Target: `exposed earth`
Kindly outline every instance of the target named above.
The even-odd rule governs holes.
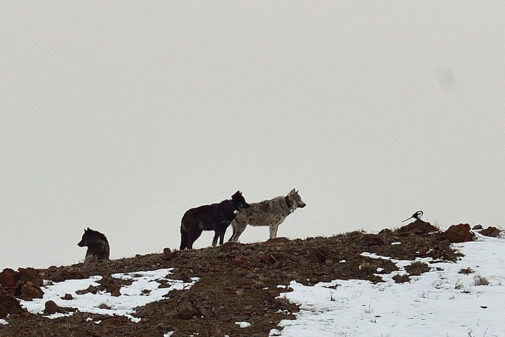
[[[0,326],[0,336],[73,336],[77,337],[94,336],[130,336],[161,337],[174,330],[173,336],[268,336],[272,328],[283,329],[277,325],[282,319],[293,319],[299,307],[278,296],[283,292],[291,291],[287,285],[293,280],[306,285],[338,279],[364,279],[375,283],[383,281],[380,274],[388,274],[398,268],[389,260],[368,258],[359,254],[367,252],[403,260],[413,260],[417,257],[428,257],[441,261],[456,261],[459,253],[450,248],[451,243],[473,240],[469,225],[452,226],[444,232],[426,222],[417,220],[411,224],[395,230],[386,229],[376,234],[369,234],[357,231],[334,236],[292,240],[281,238],[253,244],[227,243],[220,247],[181,251],[165,250],[163,254],[152,254],[100,263],[77,264],[70,266],[43,269],[21,268],[17,271],[5,268],[0,274],[0,319],[4,319],[8,324]],[[137,324],[125,316],[110,316],[81,312],[47,301],[45,314],[32,314],[20,305],[19,299],[28,300],[42,297],[43,280],[58,282],[71,279],[83,279],[95,275],[104,276],[96,289],[82,289],[80,293],[105,291],[116,297],[127,282],[110,276],[115,273],[155,270],[163,268],[175,268],[169,278],[188,281],[193,277],[200,278],[191,288],[183,290],[172,290],[161,300],[136,308],[134,316],[141,319]],[[418,275],[430,269],[423,263],[414,262],[395,281],[408,283],[410,275]],[[53,319],[45,318],[46,314],[74,311],[73,315]],[[491,229],[480,232],[498,236],[499,230]],[[249,322],[250,326],[244,328],[235,322]]]

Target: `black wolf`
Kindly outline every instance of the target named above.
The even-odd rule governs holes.
[[[180,249],[182,250],[186,248],[191,249],[193,244],[201,234],[203,230],[214,230],[215,234],[211,245],[216,246],[218,236],[220,240],[219,245],[223,244],[224,235],[228,226],[234,218],[239,209],[248,208],[249,204],[244,199],[241,192],[238,191],[232,195],[231,200],[227,199],[222,202],[190,209],[183,215],[181,222],[181,242]]]
[[[109,258],[110,249],[108,241],[105,235],[97,231],[88,228],[85,229],[81,240],[78,244],[79,247],[87,246],[88,248],[86,254],[85,261],[98,260],[108,260]]]

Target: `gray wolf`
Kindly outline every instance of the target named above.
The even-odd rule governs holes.
[[[181,222],[181,242],[180,249],[192,249],[193,244],[201,234],[203,230],[214,230],[215,234],[213,239],[212,246],[216,246],[218,236],[220,239],[220,245],[223,244],[224,235],[228,226],[235,217],[237,212],[250,206],[243,197],[241,192],[237,191],[231,198],[215,204],[205,205],[195,208],[189,209],[183,216]]]
[[[89,262],[93,260],[108,260],[109,258],[110,249],[108,241],[105,235],[97,231],[93,230],[88,227],[88,228],[84,230],[84,233],[81,240],[78,244],[79,247],[87,246],[88,248],[86,253],[85,262]]]
[[[245,229],[247,225],[258,226],[269,226],[270,232],[270,239],[276,238],[279,225],[285,220],[288,215],[292,213],[295,209],[305,207],[306,205],[302,200],[297,190],[293,189],[285,196],[280,196],[270,200],[266,200],[256,203],[251,203],[249,208],[241,209],[232,222],[233,233],[229,240],[233,242],[238,242],[239,237]]]

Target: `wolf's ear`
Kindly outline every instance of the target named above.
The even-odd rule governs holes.
[[[289,193],[289,195],[293,195],[295,192],[295,188],[293,188]]]
[[[86,230],[86,231],[90,231],[90,230],[89,226]]]

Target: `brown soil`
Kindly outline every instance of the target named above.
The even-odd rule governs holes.
[[[57,281],[73,278],[84,278],[93,275],[109,276],[114,273],[175,267],[174,273],[171,278],[185,280],[196,276],[200,280],[190,289],[170,292],[165,299],[136,309],[135,316],[141,318],[141,322],[135,323],[122,316],[105,316],[77,312],[69,317],[51,319],[25,312],[7,316],[8,325],[0,325],[0,336],[69,336],[81,337],[115,336],[162,337],[164,333],[175,330],[174,336],[267,336],[272,328],[280,329],[278,323],[283,319],[293,319],[299,307],[285,300],[276,298],[282,293],[291,290],[276,287],[280,285],[288,285],[293,279],[306,285],[337,279],[361,279],[373,282],[382,282],[381,274],[386,274],[398,269],[393,263],[384,259],[374,259],[361,256],[361,252],[370,252],[399,259],[412,260],[418,257],[430,257],[442,261],[455,261],[458,256],[449,246],[447,236],[423,222],[396,231],[386,230],[377,235],[355,232],[334,236],[292,240],[281,238],[261,243],[248,244],[228,243],[220,247],[186,251],[171,251],[166,248],[163,254],[153,254],[95,264],[79,264],[63,267],[52,267],[37,271],[43,279]],[[106,278],[98,290],[106,290],[116,295],[122,284],[114,279]],[[416,275],[427,270],[426,266],[414,265],[413,271]],[[240,321],[251,322],[251,327],[241,328],[234,323]],[[89,317],[102,322],[85,321]],[[400,281],[408,281],[407,273]],[[60,310],[65,308],[51,308],[48,310]],[[377,273],[379,267],[384,269]]]

